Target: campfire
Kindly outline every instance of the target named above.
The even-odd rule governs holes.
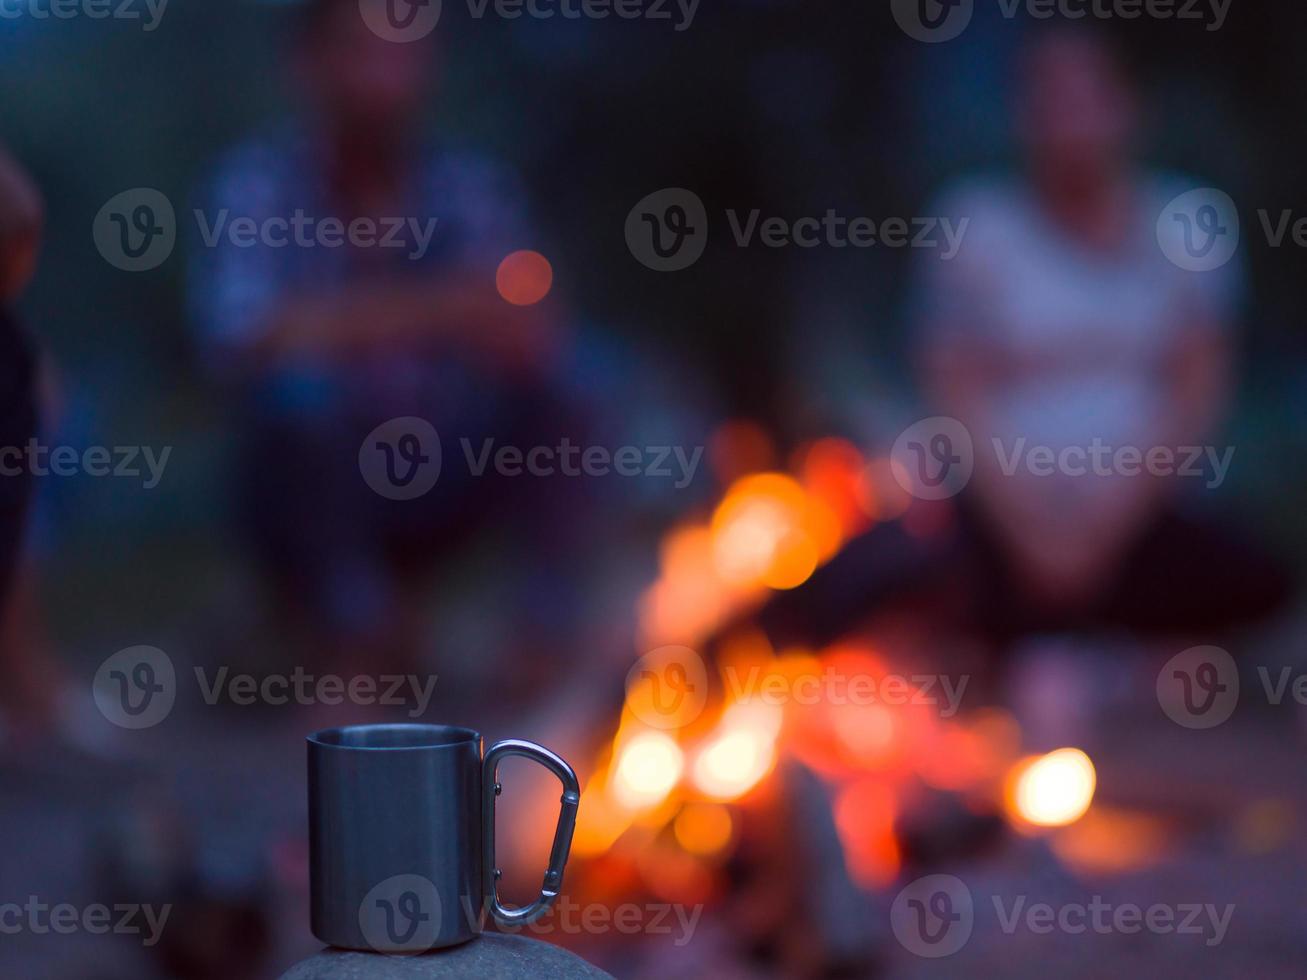
[[[1070,825],[1086,814],[1095,790],[1094,765],[1080,749],[1067,748],[1039,757],[1022,757],[1019,725],[1008,712],[993,707],[949,717],[921,704],[909,682],[875,705],[803,695],[815,676],[898,680],[893,653],[870,640],[846,641],[827,649],[772,649],[763,633],[746,627],[728,635],[709,667],[696,651],[711,635],[747,617],[773,591],[799,587],[850,539],[880,521],[902,519],[910,529],[918,518],[886,459],[869,459],[848,441],[826,438],[801,448],[788,472],[773,468],[736,472],[711,514],[674,526],[662,540],[659,577],[641,597],[638,638],[645,655],[631,672],[618,728],[595,762],[583,799],[574,847],[581,889],[648,891],[669,901],[698,902],[717,894],[723,867],[737,848],[742,812],[771,802],[773,775],[786,760],[797,761],[816,774],[827,789],[848,879],[867,890],[885,889],[901,871],[902,847],[895,824],[905,801],[924,790],[952,794],[964,804],[996,810],[1019,832]],[[760,440],[756,431],[734,427],[723,434],[728,460]]]

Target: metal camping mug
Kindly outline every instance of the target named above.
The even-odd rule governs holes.
[[[310,846],[311,929],[319,941],[346,949],[395,953],[417,953],[474,939],[489,915],[502,926],[532,922],[547,910],[559,892],[573,834],[580,790],[574,771],[563,759],[532,741],[501,740],[483,755],[482,735],[467,728],[413,724],[349,726],[321,731],[307,737]],[[495,804],[502,787],[496,778],[500,760],[513,755],[534,759],[558,777],[563,787],[559,817],[541,893],[531,905],[509,909],[498,900],[495,855]]]

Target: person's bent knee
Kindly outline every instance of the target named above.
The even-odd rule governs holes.
[[[4,150],[0,148],[0,301],[12,300],[24,289],[34,273],[44,216],[44,207],[40,193],[33,181]]]

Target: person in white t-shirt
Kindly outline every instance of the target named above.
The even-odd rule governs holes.
[[[972,436],[975,462],[970,498],[1006,550],[1025,589],[1048,605],[1077,605],[1102,588],[1124,553],[1173,496],[1178,482],[1166,475],[1165,450],[1202,445],[1225,410],[1230,357],[1227,344],[1238,290],[1236,264],[1192,272],[1172,262],[1158,239],[1159,218],[1172,200],[1196,184],[1143,171],[1132,155],[1138,108],[1124,68],[1098,35],[1064,27],[1046,30],[1029,43],[1020,66],[1015,117],[1026,169],[1011,179],[968,179],[945,193],[936,213],[969,218],[968,230],[955,257],[928,259],[924,272],[919,343],[926,395],[938,412],[961,420]],[[1135,466],[1133,453],[1157,449],[1158,466]],[[1059,461],[1048,476],[1050,454]]]
[[[1133,154],[1138,109],[1128,73],[1099,33],[1061,25],[1042,30],[1025,44],[1019,67],[1014,117],[1025,166],[1012,176],[960,180],[927,213],[967,224],[955,256],[926,250],[919,272],[915,341],[926,409],[961,423],[971,438],[974,466],[968,481],[943,503],[916,502],[903,520],[883,522],[848,543],[799,588],[778,593],[749,618],[779,648],[796,644],[819,647],[856,633],[890,610],[914,614],[940,631],[976,637],[1000,655],[1030,637],[1104,630],[1149,639],[1201,636],[1208,640],[1271,615],[1285,604],[1293,585],[1282,564],[1243,531],[1189,506],[1227,476],[1233,459],[1214,434],[1227,406],[1240,267],[1232,260],[1193,272],[1178,249],[1186,243],[1174,199],[1196,187],[1184,179],[1149,173]],[[1197,479],[1166,473],[1165,452],[1176,470],[1189,459],[1176,448],[1210,446]],[[929,464],[926,454],[959,451],[929,437],[907,441],[923,458],[902,461],[908,468]],[[1160,465],[1144,465],[1150,450],[1162,457]]]

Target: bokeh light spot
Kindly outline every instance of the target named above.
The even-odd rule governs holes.
[[[1082,750],[1065,748],[1021,763],[1015,774],[1011,801],[1018,817],[1035,826],[1052,827],[1066,826],[1076,821],[1088,810],[1096,788],[1096,773],[1092,762]]]
[[[501,297],[510,304],[518,306],[528,306],[538,303],[548,295],[552,286],[553,276],[552,266],[542,254],[529,250],[518,250],[506,256],[499,265],[496,275],[496,286]]]

